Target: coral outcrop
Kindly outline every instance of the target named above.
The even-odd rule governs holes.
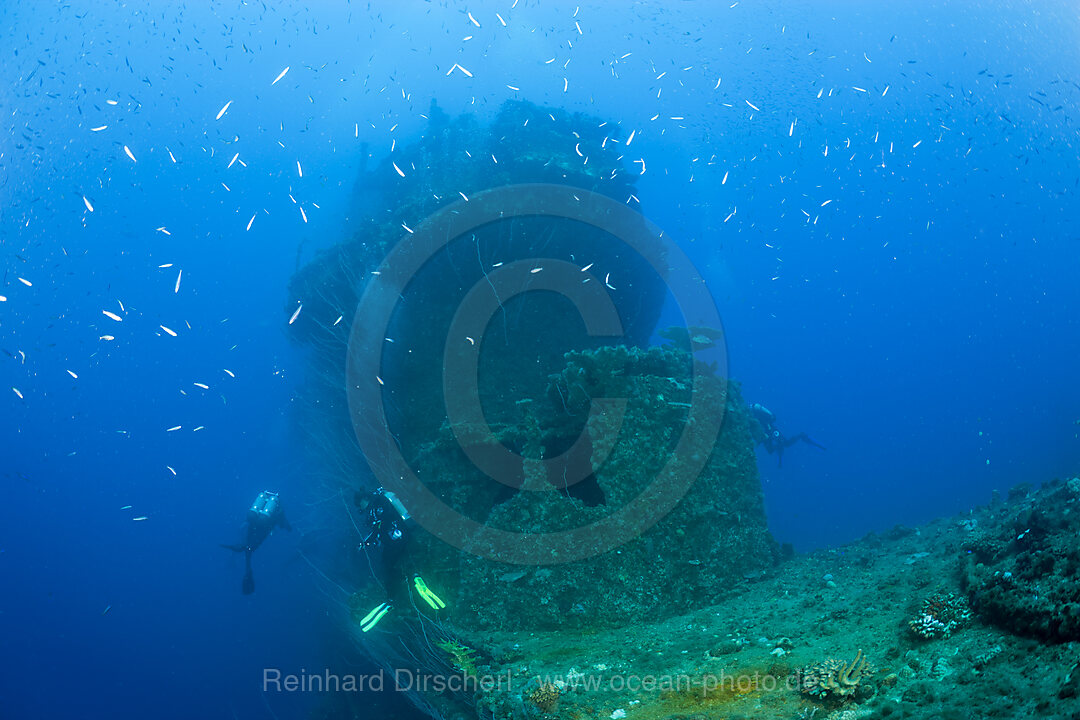
[[[859,649],[852,661],[848,662],[831,658],[804,668],[799,673],[799,685],[802,693],[819,700],[829,702],[841,702],[853,699],[864,680],[875,671]]]
[[[923,639],[948,638],[956,630],[967,624],[972,616],[970,606],[965,598],[951,592],[940,592],[930,596],[924,600],[918,613],[908,622],[909,628],[914,635]]]

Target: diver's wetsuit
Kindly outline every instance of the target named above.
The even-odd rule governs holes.
[[[237,552],[245,552],[245,573],[242,584],[242,591],[245,595],[255,592],[251,559],[252,554],[272,532],[277,526],[291,531],[291,527],[285,516],[283,508],[276,493],[262,491],[247,513],[247,522],[243,544],[222,546]]]
[[[435,613],[448,606],[427,584],[419,574],[412,572],[414,568],[409,548],[412,528],[410,514],[398,497],[392,492],[380,488],[372,493],[355,493],[354,502],[366,517],[365,534],[358,546],[381,587],[385,599],[363,616],[355,615],[362,632],[370,632],[396,606],[420,609],[417,604],[411,602],[410,583],[418,596]],[[373,563],[370,551],[373,547],[381,550]]]
[[[358,545],[365,553],[372,548],[380,548],[377,569],[372,568],[391,601],[396,601],[407,597],[409,576],[408,559],[408,547],[411,534],[408,524],[409,514],[396,496],[381,489],[369,494],[357,493],[355,497],[355,505],[367,514],[368,533]]]
[[[777,426],[775,414],[761,404],[755,403],[750,406],[751,413],[758,423],[761,432],[752,434],[757,442],[764,445],[765,449],[771,454],[775,453],[778,458],[778,467],[782,467],[782,459],[784,450],[797,442],[801,441],[823,450],[827,448],[812,440],[804,431],[792,437],[784,436]]]

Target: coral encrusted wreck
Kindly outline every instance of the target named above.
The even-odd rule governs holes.
[[[452,649],[471,647],[469,632],[526,629],[587,632],[665,618],[709,603],[733,586],[770,568],[779,553],[768,531],[744,400],[722,371],[723,332],[695,327],[661,348],[648,347],[667,293],[669,267],[662,242],[650,256],[627,244],[626,236],[659,236],[640,215],[614,226],[528,208],[552,185],[570,203],[589,202],[639,209],[634,172],[628,172],[621,154],[622,129],[599,119],[523,102],[507,102],[487,124],[471,114],[452,119],[433,104],[423,136],[363,171],[349,237],[315,257],[294,275],[286,310],[291,337],[309,350],[309,369],[298,420],[320,465],[318,506],[331,512],[323,556],[312,559],[340,597],[343,632],[385,671],[418,664],[429,674],[472,668],[481,661]],[[513,534],[527,553],[510,553],[476,531],[452,541],[418,526],[409,543],[409,566],[447,603],[436,612],[397,604],[372,632],[361,632],[353,619],[385,601],[385,590],[372,580],[370,559],[357,550],[363,528],[351,498],[383,483],[384,457],[360,454],[353,427],[384,423],[391,430],[391,447],[446,509],[478,527]],[[445,242],[394,294],[396,304],[387,329],[370,343],[381,355],[378,379],[387,417],[374,417],[371,408],[349,408],[345,366],[358,302],[375,281],[380,264],[398,248],[410,248],[430,217],[471,211],[508,186],[516,213],[439,239]],[[593,335],[580,309],[557,291],[499,294],[494,276],[522,259],[537,273],[560,266],[572,268],[574,284],[601,283],[622,324],[620,335]],[[447,396],[459,392],[461,377],[445,373],[447,359],[476,347],[476,393],[483,411],[482,423],[450,416]],[[453,334],[458,308],[473,295],[491,303],[491,319],[466,337]],[[546,548],[541,539],[582,528],[587,532],[570,551]],[[476,453],[509,457],[495,476],[477,467]],[[531,706],[555,707],[551,686],[541,684]],[[431,711],[431,697],[412,691],[414,702]],[[636,504],[650,521],[620,509]]]

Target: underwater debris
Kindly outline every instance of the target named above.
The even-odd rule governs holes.
[[[966,599],[951,592],[942,592],[933,595],[925,599],[918,614],[908,622],[909,629],[915,635],[923,639],[946,638],[950,637],[953,631],[967,624],[973,615]]]
[[[823,701],[842,702],[854,699],[862,681],[875,671],[859,649],[853,660],[849,663],[831,658],[804,668],[799,673],[799,686],[802,693]]]

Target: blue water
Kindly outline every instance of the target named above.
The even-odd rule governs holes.
[[[779,468],[770,456],[759,457],[774,536],[806,550],[964,510],[1015,484],[1075,473],[1080,462],[1080,386],[1075,381],[1080,265],[1076,234],[1080,101],[1080,20],[1070,3],[942,3],[867,10],[860,3],[664,2],[589,7],[521,0],[469,4],[328,2],[314,4],[85,2],[4,4],[0,99],[0,296],[0,431],[5,502],[0,505],[0,633],[4,646],[0,696],[9,717],[301,717],[308,699],[259,693],[262,667],[320,665],[330,625],[303,545],[320,523],[319,499],[310,493],[313,469],[295,432],[293,406],[303,384],[304,355],[287,342],[288,281],[298,262],[347,234],[363,142],[376,160],[420,134],[432,98],[451,115],[472,111],[487,119],[508,97],[583,111],[637,130],[626,160],[645,160],[638,188],[644,212],[688,251],[713,290],[727,330],[729,369],[748,399],[769,405],[787,433],[807,432],[828,450],[796,445]],[[247,504],[265,487],[290,497],[294,533],[277,533],[256,555],[257,594],[238,593],[242,564],[217,544],[237,541]]]

